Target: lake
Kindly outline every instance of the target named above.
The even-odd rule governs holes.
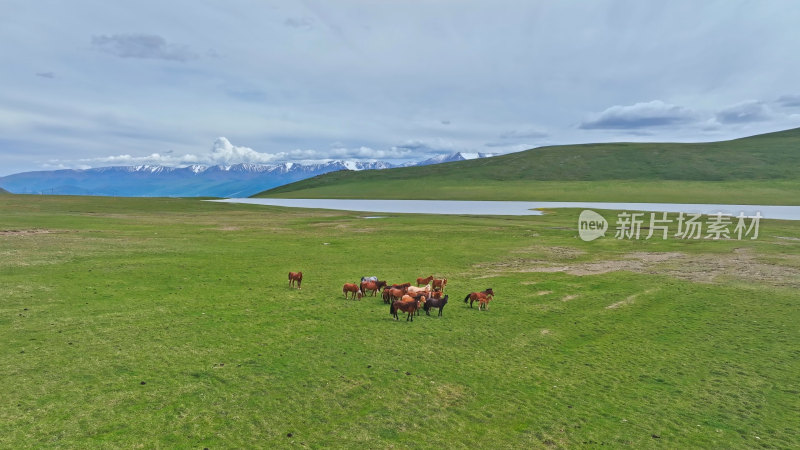
[[[699,213],[707,215],[721,213],[736,216],[743,212],[746,216],[754,216],[758,211],[764,219],[800,220],[800,206],[748,205],[653,203],[564,202],[506,201],[405,200],[322,199],[240,198],[231,198],[220,200],[212,200],[217,202],[254,204],[261,205],[353,211],[376,213],[405,213],[471,215],[539,215],[543,213],[535,209],[574,208],[612,210]]]

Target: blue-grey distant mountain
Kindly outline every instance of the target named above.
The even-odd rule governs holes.
[[[207,166],[197,165],[180,168],[150,165],[109,167],[77,170],[62,170],[19,173],[0,178],[0,184],[13,193],[25,193],[67,195],[138,196],[187,196],[246,197],[270,188],[329,172],[341,170],[386,169],[393,166],[383,162],[333,161],[319,164],[284,163],[279,165],[247,164],[238,164],[227,166]]]
[[[226,166],[214,166],[196,165],[178,168],[155,165],[121,166],[86,169],[73,169],[19,173],[0,178],[0,185],[10,192],[20,194],[85,195],[138,197],[191,197],[198,196],[221,197],[246,197],[279,186],[330,172],[342,170],[366,170],[396,167],[386,162],[366,162],[337,160],[318,164],[285,163],[276,165],[254,164],[238,164]],[[405,166],[419,166],[493,156],[489,154],[459,152],[435,157],[417,163],[405,164]]]

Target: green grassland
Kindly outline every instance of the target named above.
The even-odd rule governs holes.
[[[800,205],[800,180],[797,175],[800,164],[800,128],[784,131],[728,141],[707,143],[619,143],[572,145],[546,147],[485,159],[455,162],[428,166],[361,172],[342,171],[327,174],[268,190],[255,196],[297,198],[362,198],[367,191],[370,198],[407,199],[586,201],[770,204]]]
[[[508,217],[397,215],[367,221],[358,214],[203,202],[196,200],[12,196],[0,198],[0,447],[272,448],[277,447],[450,447],[527,448],[620,446],[642,447],[791,448],[800,446],[800,339],[798,297],[800,274],[800,223],[764,220],[757,240],[694,241],[601,239],[586,243],[576,237],[577,210],[558,210],[542,216]],[[447,277],[451,300],[440,317],[422,315],[412,322],[391,320],[387,306],[375,298],[345,302],[340,285],[373,274],[397,283],[430,274]],[[489,287],[497,294],[488,311],[472,310],[460,300],[469,292]],[[286,273],[303,270],[303,290],[287,288]]]

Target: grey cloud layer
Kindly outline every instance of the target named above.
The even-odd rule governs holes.
[[[284,2],[197,2],[192,0],[119,2],[53,2],[45,9],[37,1],[9,0],[0,3],[0,41],[14,43],[0,50],[7,69],[0,72],[0,137],[0,174],[36,169],[51,160],[101,165],[104,158],[147,158],[154,154],[168,161],[179,155],[208,156],[208,146],[218,135],[260,154],[320,158],[420,157],[454,151],[503,153],[543,145],[645,138],[662,140],[718,140],[800,125],[795,73],[800,73],[800,60],[794,56],[800,36],[800,4],[781,2],[711,0],[554,2],[454,0],[427,2],[365,2],[360,0]]]
[[[90,43],[96,48],[110,54],[123,58],[159,59],[183,62],[198,58],[198,55],[185,46],[168,43],[162,36],[149,34],[116,34],[93,36]]]

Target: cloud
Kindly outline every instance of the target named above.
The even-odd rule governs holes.
[[[260,103],[265,102],[268,98],[267,93],[259,89],[253,89],[243,88],[241,89],[230,89],[226,90],[226,93],[229,97],[248,102]]]
[[[446,139],[439,138],[437,139],[417,139],[407,140],[404,142],[391,147],[392,150],[396,152],[403,152],[419,154],[435,152],[443,153],[442,152],[448,153],[454,151],[456,147],[453,142]]]
[[[100,50],[118,57],[125,58],[158,59],[182,62],[197,59],[198,55],[185,46],[168,43],[162,36],[151,34],[115,34],[113,35],[101,35],[92,37],[91,44]]]
[[[502,134],[500,136],[501,139],[509,139],[513,140],[524,139],[539,139],[543,138],[548,137],[548,133],[536,127],[529,126],[514,130],[509,131]]]
[[[785,107],[800,107],[800,95],[783,95],[777,99],[778,105]]]
[[[307,30],[313,28],[313,22],[309,19],[305,17],[293,18],[295,17],[291,17],[284,20],[284,25],[291,28]]]
[[[37,72],[35,75],[38,77],[49,79],[51,79],[55,78],[55,74],[52,72]]]
[[[579,125],[580,129],[602,129],[623,130],[667,126],[688,123],[696,120],[696,115],[692,110],[658,100],[648,101],[625,106],[618,105],[610,107]]]
[[[279,158],[281,154],[260,153],[248,147],[238,146],[233,145],[229,140],[224,137],[218,137],[214,143],[211,151],[206,161],[216,165],[228,165],[240,163],[249,163],[264,164],[272,162]]]
[[[392,149],[375,149],[365,146],[351,148],[343,147],[336,147],[323,152],[312,149],[296,149],[283,152],[269,153],[259,152],[249,147],[233,145],[226,137],[219,137],[214,142],[209,152],[202,154],[191,154],[175,155],[173,151],[160,152],[142,156],[135,156],[127,154],[80,159],[76,161],[50,160],[46,166],[63,168],[92,167],[115,165],[123,166],[128,165],[162,165],[166,166],[207,165],[262,164],[277,164],[283,162],[293,162],[316,163],[339,159],[373,160],[378,159],[390,160],[414,156],[411,151]]]
[[[768,120],[771,118],[771,113],[764,102],[758,101],[747,101],[722,110],[716,114],[716,118],[720,123],[729,124],[756,122]]]

